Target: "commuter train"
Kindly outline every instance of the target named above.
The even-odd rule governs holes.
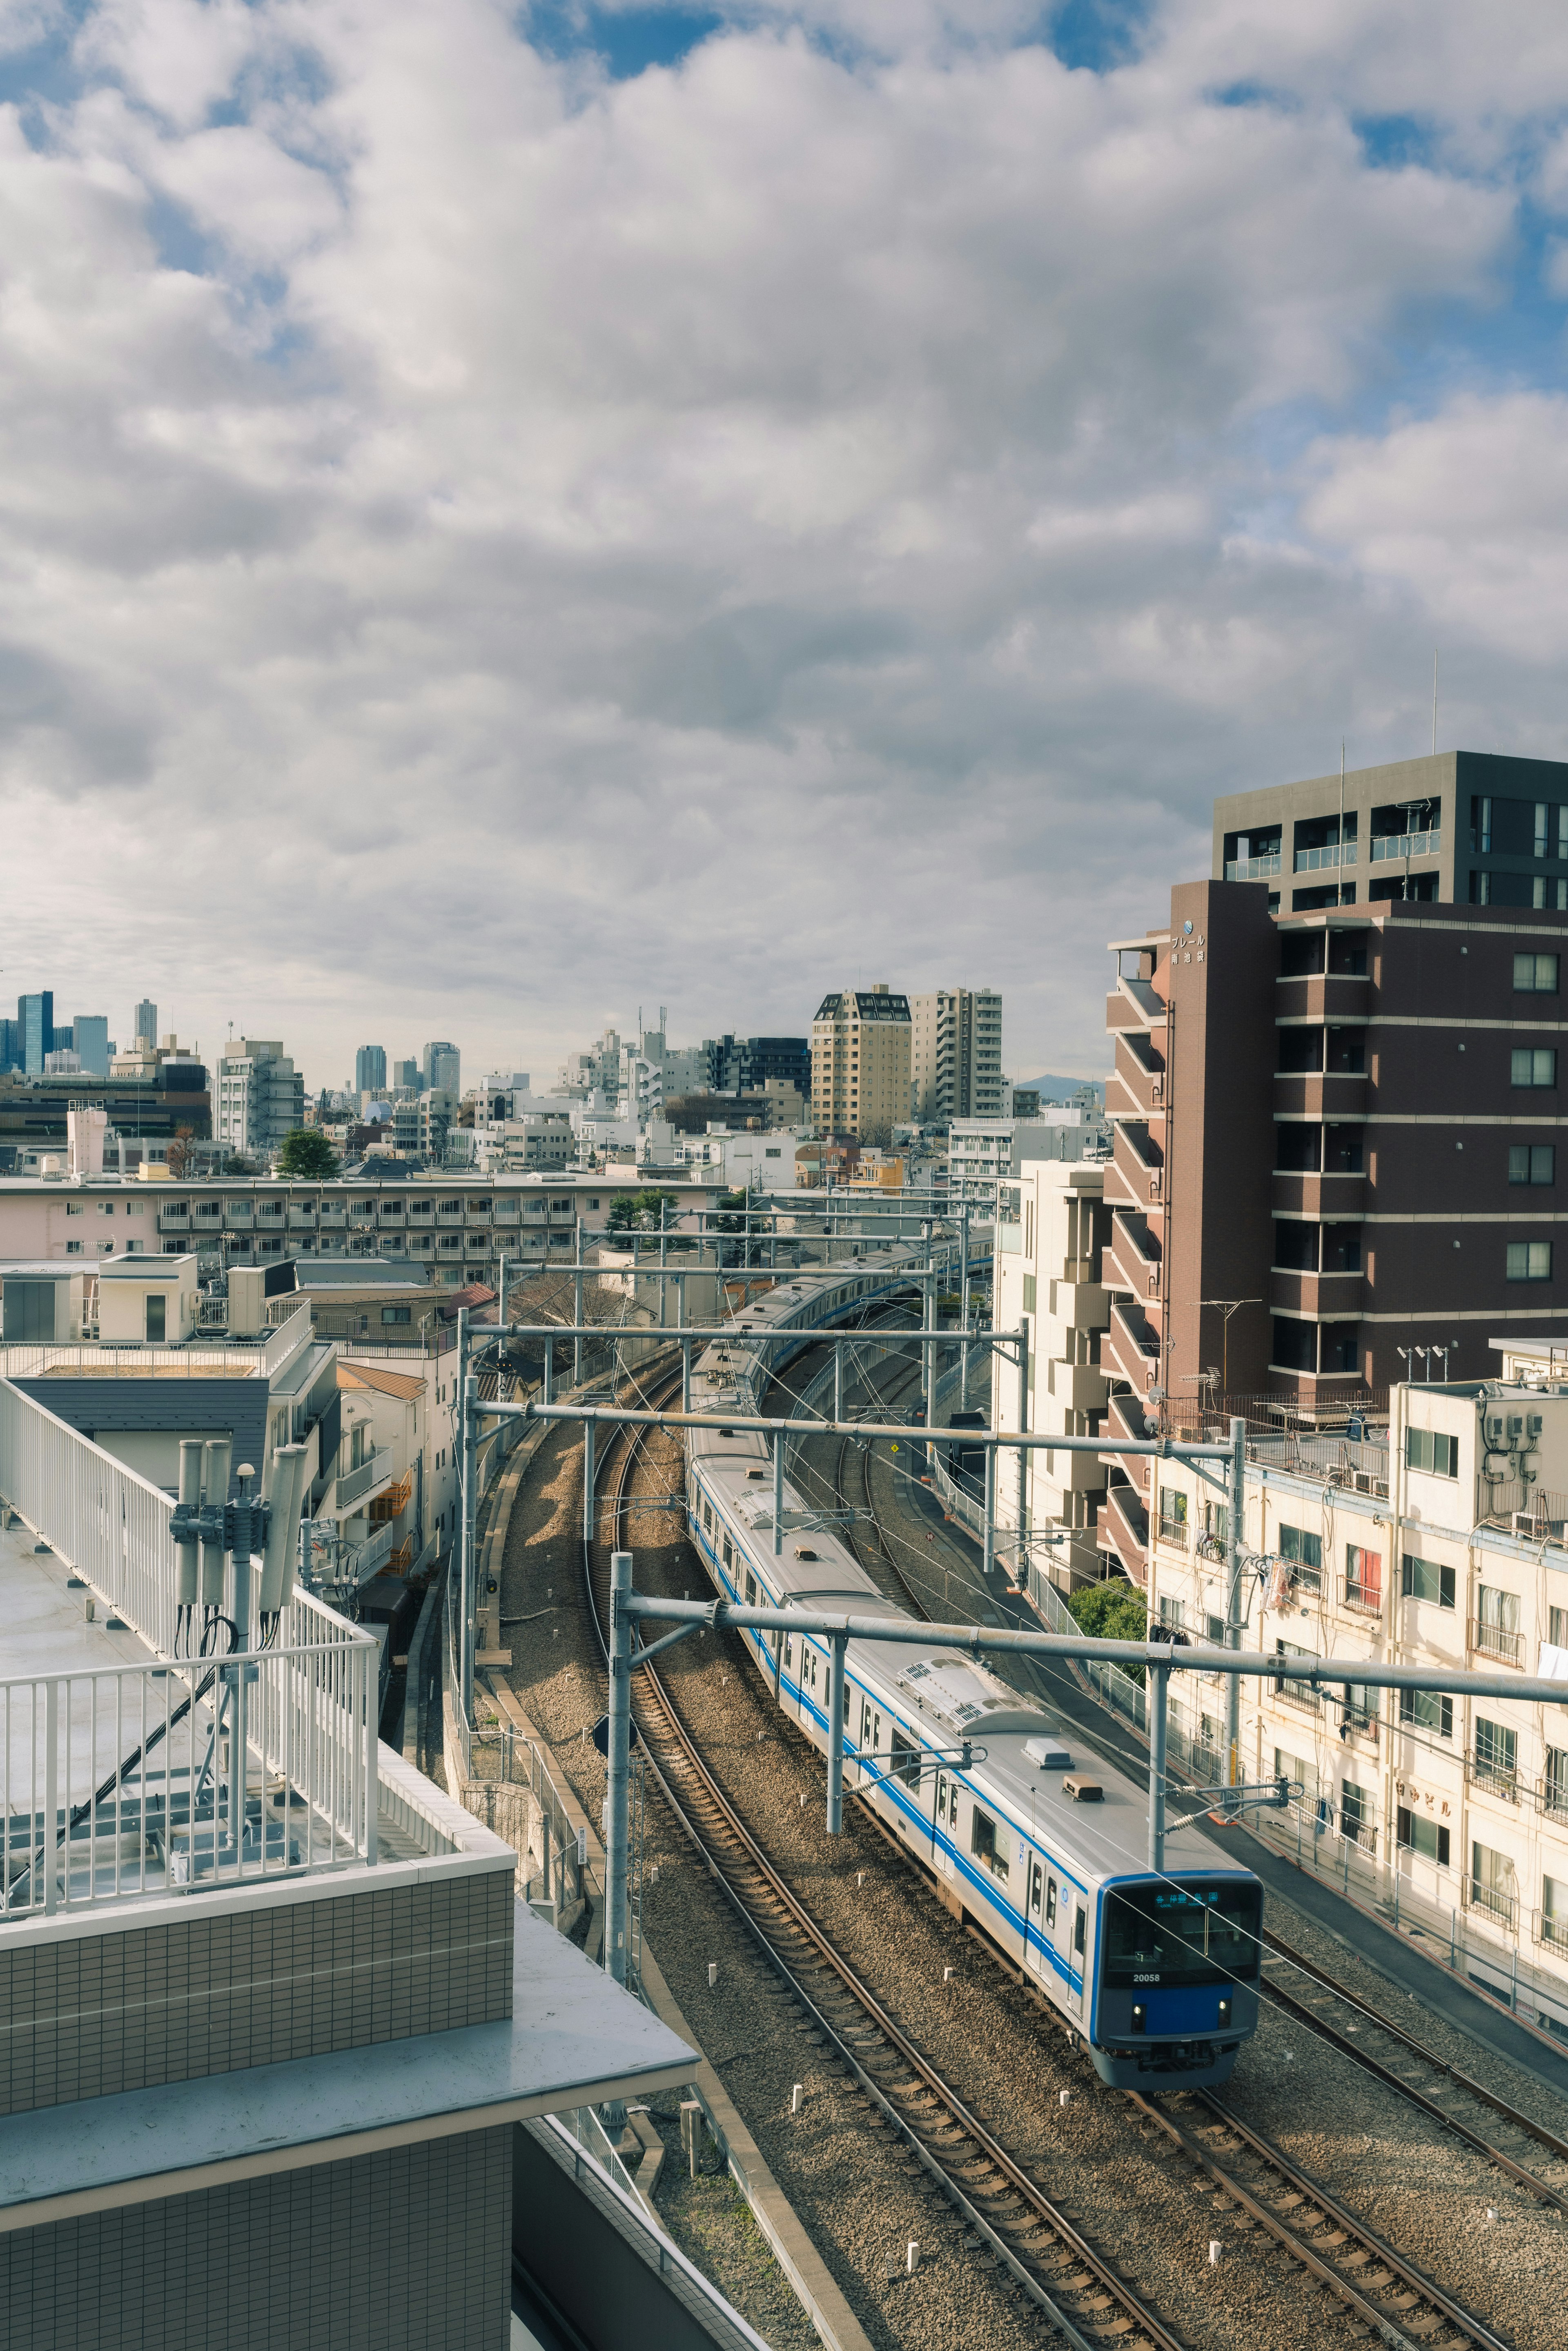
[[[844,1741],[845,1791],[860,1789],[951,1911],[972,1921],[1034,1981],[1109,2085],[1154,2092],[1223,2084],[1258,2022],[1262,1888],[1251,1871],[1225,1865],[1193,1828],[1168,1832],[1165,1876],[1146,1869],[1147,1787],[1100,1763],[1076,1771],[1069,1731],[967,1654],[862,1639],[847,1647]],[[828,1517],[786,1484],[782,1552],[773,1552],[774,1470],[761,1433],[687,1429],[686,1499],[689,1535],[721,1596],[746,1604],[893,1617],[905,1615],[872,1583]],[[894,1293],[915,1252],[895,1248],[845,1266],[796,1272],[728,1324],[695,1364],[695,1409],[754,1415],[768,1375],[810,1343],[810,1334]],[[830,1644],[822,1635],[750,1631],[744,1635],[751,1661],[781,1708],[819,1749],[827,1750]],[[747,1348],[747,1330],[800,1328],[801,1348]]]

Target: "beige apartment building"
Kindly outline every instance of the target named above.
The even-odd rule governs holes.
[[[814,1018],[811,1035],[812,1114],[819,1130],[872,1143],[890,1141],[893,1127],[909,1115],[911,1071],[911,1014],[909,998],[881,982],[869,990],[847,990],[825,996]]]
[[[1002,998],[989,989],[942,988],[911,998],[911,1087],[909,1114],[923,1121],[946,1122],[955,1118],[1000,1118],[1004,1113],[1004,1085],[1001,1064]]]

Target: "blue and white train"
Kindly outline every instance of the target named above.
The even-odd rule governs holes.
[[[973,1922],[1039,1986],[1108,2084],[1153,2091],[1223,2084],[1257,2023],[1262,1886],[1249,1870],[1225,1865],[1194,1829],[1170,1831],[1163,1876],[1146,1869],[1147,1788],[1111,1768],[1075,1771],[1069,1733],[967,1653],[862,1639],[847,1649],[844,1775],[902,1842],[947,1908]],[[763,1435],[704,1427],[686,1431],[688,1531],[719,1594],[745,1604],[903,1616],[860,1567],[831,1522],[786,1484],[782,1553],[773,1552],[773,1471]],[[698,1409],[753,1413],[768,1374],[797,1351],[747,1346],[747,1330],[800,1328],[804,1347],[812,1330],[841,1322],[896,1290],[912,1252],[893,1249],[846,1267],[800,1271],[750,1306],[698,1359],[693,1401]],[[830,1644],[820,1635],[754,1632],[745,1635],[751,1659],[779,1707],[819,1749],[827,1750]]]

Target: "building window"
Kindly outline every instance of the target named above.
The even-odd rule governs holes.
[[[110,1202],[101,1202],[98,1204],[99,1216],[111,1217],[114,1213],[114,1204]]]
[[[1448,1867],[1450,1857],[1450,1832],[1448,1828],[1403,1807],[1396,1810],[1396,1833],[1399,1846],[1434,1862],[1437,1866]]]
[[[1514,956],[1513,992],[1558,993],[1559,957],[1556,954],[1521,953]]]
[[[1456,1570],[1450,1565],[1443,1565],[1407,1555],[1402,1559],[1401,1576],[1402,1595],[1452,1610],[1456,1604]]]
[[[1182,1489],[1162,1486],[1159,1489],[1159,1535],[1161,1540],[1186,1548],[1187,1534],[1187,1494]]]
[[[1458,1447],[1457,1437],[1416,1428],[1407,1428],[1406,1458],[1408,1468],[1453,1478],[1458,1475]]]
[[[1451,1697],[1430,1691],[1404,1689],[1399,1692],[1399,1719],[1401,1724],[1419,1727],[1445,1739],[1452,1739],[1453,1702]]]
[[[68,1240],[66,1247],[66,1252],[68,1256],[78,1256],[83,1254],[84,1244],[79,1240]]]
[[[1163,1593],[1158,1599],[1158,1620],[1161,1625],[1170,1631],[1178,1631],[1182,1627],[1185,1611],[1184,1602]]]
[[[1478,1782],[1495,1786],[1511,1794],[1514,1792],[1517,1777],[1517,1731],[1485,1718],[1477,1717],[1475,1727],[1474,1771]]]
[[[1485,1655],[1514,1666],[1521,1662],[1523,1641],[1519,1630],[1520,1604],[1518,1593],[1483,1585],[1477,1588],[1477,1618],[1473,1630],[1474,1647]]]
[[[68,1217],[79,1217],[84,1212],[80,1204],[68,1203],[66,1212]]]
[[[1373,1800],[1371,1794],[1348,1780],[1342,1780],[1341,1786],[1340,1830],[1341,1837],[1368,1851],[1372,1850],[1375,1839],[1373,1825]]]
[[[1354,1544],[1347,1544],[1345,1550],[1345,1571],[1344,1597],[1347,1604],[1364,1609],[1381,1611],[1382,1602],[1381,1573],[1381,1555]]]
[[[1556,1051],[1552,1049],[1520,1048],[1511,1051],[1511,1084],[1517,1088],[1554,1088],[1556,1081]]]
[[[1292,1565],[1292,1582],[1310,1591],[1322,1591],[1322,1540],[1321,1535],[1281,1524],[1279,1529],[1279,1555]]]
[[[383,1325],[409,1325],[412,1319],[412,1308],[407,1305],[383,1307],[381,1311],[381,1321]]]
[[[1552,1274],[1552,1243],[1545,1241],[1524,1242],[1511,1242],[1506,1245],[1506,1272],[1508,1280],[1550,1281]]]
[[[1511,1185],[1551,1186],[1554,1184],[1554,1146],[1520,1144],[1509,1146],[1508,1180]]]

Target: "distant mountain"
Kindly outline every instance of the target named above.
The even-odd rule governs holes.
[[[1069,1102],[1080,1088],[1086,1084],[1092,1084],[1103,1105],[1105,1098],[1105,1081],[1102,1079],[1092,1079],[1044,1075],[1036,1079],[1014,1081],[1015,1084],[1038,1090],[1042,1102]]]

